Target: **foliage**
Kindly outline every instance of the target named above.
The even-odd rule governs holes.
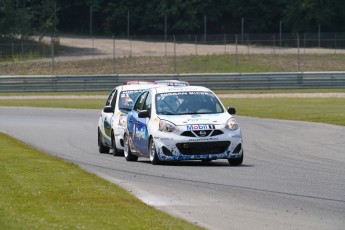
[[[245,1],[237,0],[151,0],[144,1],[138,0],[59,0],[1,0],[0,5],[0,30],[2,34],[23,35],[34,32],[47,33],[55,33],[55,26],[61,32],[68,32],[90,34],[111,34],[127,36],[128,30],[131,35],[154,34],[163,35],[166,27],[168,34],[204,34],[204,19],[206,19],[206,26],[208,34],[241,33],[243,20],[245,33],[267,33],[278,32],[280,21],[283,26],[283,32],[318,32],[319,24],[323,32],[344,32],[343,24],[345,17],[345,5],[342,0],[249,0]],[[89,22],[92,16],[92,23]]]
[[[44,33],[53,32],[55,28],[55,24],[57,23],[55,16],[55,4],[54,0],[2,0],[0,3],[0,30],[3,35],[16,36],[20,36],[20,38],[23,38],[30,34],[37,32]]]

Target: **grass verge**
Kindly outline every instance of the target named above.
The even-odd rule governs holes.
[[[231,106],[236,107],[238,115],[267,118],[292,120],[311,121],[345,126],[345,113],[344,108],[345,102],[345,98],[281,98],[223,98],[222,101],[226,107]],[[105,102],[106,96],[102,99],[56,99],[12,100],[0,100],[0,106],[15,106],[38,107],[69,108],[88,109],[97,109],[101,110]]]
[[[62,161],[56,158],[43,153],[16,140],[4,134],[0,133],[0,217],[0,225],[2,229],[201,229],[181,219],[172,217],[143,203],[118,186],[82,170],[76,165]]]
[[[344,71],[345,54],[301,54],[299,60],[296,54],[241,54],[237,55],[231,54],[226,55],[202,55],[198,56],[194,55],[177,56],[175,60],[173,56],[165,57],[155,57],[151,56],[143,57],[125,57],[113,59],[111,58],[98,58],[86,60],[74,60],[56,61],[54,65],[54,71],[56,75],[73,74],[113,74],[114,72],[118,74],[142,74],[155,73],[159,74],[174,73],[191,73],[214,73],[237,72],[286,72],[297,71],[299,65],[299,71]],[[0,72],[4,75],[50,75],[52,72],[52,65],[50,61],[32,60],[33,61],[13,62],[0,62]]]
[[[337,125],[345,126],[345,112],[344,108],[345,102],[345,98],[230,98],[222,99],[222,101],[226,107],[229,106],[235,107],[238,112],[237,115],[242,115],[255,117],[279,119],[308,121],[325,123]]]

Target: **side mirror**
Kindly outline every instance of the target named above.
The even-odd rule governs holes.
[[[232,114],[236,114],[236,109],[232,107],[230,107],[227,109],[228,113],[232,115]]]
[[[145,118],[150,117],[150,112],[147,110],[141,110],[140,112],[139,110],[138,117],[141,118]]]
[[[108,113],[114,113],[114,108],[113,108],[110,106],[106,106],[103,108],[103,112]]]

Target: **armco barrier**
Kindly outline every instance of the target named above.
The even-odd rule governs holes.
[[[241,73],[219,74],[180,74],[176,75],[170,74],[146,74],[124,75],[89,75],[77,76],[73,75],[59,76],[0,76],[0,92],[44,92],[79,91],[107,91],[129,80],[153,81],[158,80],[175,79],[187,81],[192,85],[202,85],[214,90],[249,89],[296,89],[319,88],[345,88],[345,72],[293,72],[289,73]]]

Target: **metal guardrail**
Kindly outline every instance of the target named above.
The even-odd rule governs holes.
[[[110,90],[116,86],[122,84],[126,81],[131,80],[153,81],[158,80],[175,79],[187,81],[192,85],[202,85],[214,90],[249,89],[296,89],[319,88],[345,88],[345,72],[292,72],[290,73],[238,73],[216,74],[146,74],[124,75],[90,75],[76,76],[72,75],[60,76],[0,76],[0,92],[52,92],[75,91],[106,91]]]

